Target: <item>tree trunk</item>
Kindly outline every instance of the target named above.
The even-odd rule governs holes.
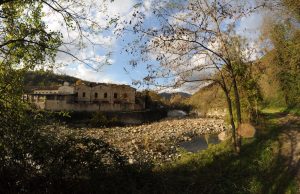
[[[237,124],[237,128],[239,127],[242,121],[241,110],[240,98],[238,89],[236,79],[234,70],[232,65],[231,62],[227,62],[229,63],[227,64],[231,74],[231,78],[233,86],[235,105],[236,110]],[[237,132],[236,135],[236,148],[237,152],[240,152],[241,146],[241,137]]]
[[[232,136],[234,151],[237,153],[239,153],[239,150],[237,145],[236,130],[235,124],[234,121],[233,111],[232,104],[232,100],[231,100],[229,92],[226,87],[221,86],[225,94],[226,98],[226,100],[228,108],[230,122],[231,126]]]
[[[233,83],[234,92],[235,102],[236,113],[237,119],[237,128],[239,127],[242,122],[241,109],[240,98],[239,94],[236,80],[234,76],[233,77],[232,79]],[[240,152],[241,146],[241,137],[237,132],[236,136],[236,140],[237,144],[236,144],[238,152]]]

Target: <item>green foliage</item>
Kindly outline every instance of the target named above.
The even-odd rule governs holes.
[[[237,75],[238,86],[240,93],[240,99],[243,117],[245,121],[249,121],[247,122],[254,120],[257,116],[258,110],[263,99],[261,93],[261,92],[258,81],[259,79],[259,75],[253,73],[252,68],[253,64],[249,63],[248,64],[242,63],[240,63],[237,68],[239,68]]]
[[[269,40],[272,46],[272,49],[267,49],[266,54],[262,60],[262,66],[263,70],[262,75],[261,85],[264,92],[264,97],[268,106],[285,106],[292,107],[299,106],[300,102],[300,65],[300,59],[299,55],[300,49],[300,39],[299,20],[294,20],[291,18],[281,18],[279,19],[270,21],[267,29],[263,38]],[[287,9],[290,9],[290,13],[296,17],[300,16],[295,11],[299,9],[297,5],[296,1],[283,0],[283,5],[285,5]]]
[[[48,32],[45,30],[46,26],[42,20],[43,15],[42,8],[42,3],[37,1],[26,1],[26,3],[21,0],[15,0],[12,2],[3,4],[1,7],[2,21],[3,27],[1,33],[1,39],[0,52],[2,56],[2,65],[9,67],[13,67],[31,69],[35,68],[37,65],[42,64],[47,60],[53,61],[56,55],[56,50],[61,44],[61,34],[57,32]],[[26,12],[29,14],[24,14]]]
[[[274,52],[273,56],[272,61],[275,66],[276,70],[276,76],[280,84],[280,89],[282,90],[284,99],[287,106],[294,106],[300,103],[300,70],[299,66],[300,62],[299,51],[300,53],[300,44],[299,40],[300,36],[300,29],[293,29],[291,25],[287,22],[284,24],[275,24],[271,33],[271,40],[274,46]]]

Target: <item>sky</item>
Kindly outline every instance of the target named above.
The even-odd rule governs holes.
[[[45,7],[44,9],[46,15],[44,19],[48,30],[61,31],[64,37],[63,38],[64,42],[71,42],[75,44],[66,46],[65,45],[62,49],[70,52],[81,59],[91,59],[99,63],[91,62],[87,65],[73,59],[73,58],[62,53],[57,53],[56,62],[58,67],[54,69],[55,73],[73,76],[88,81],[110,83],[125,84],[132,85],[132,81],[141,79],[147,75],[147,72],[144,64],[140,64],[134,69],[128,65],[130,60],[135,57],[124,52],[124,45],[132,40],[133,34],[127,34],[126,37],[119,37],[112,32],[121,26],[107,30],[99,30],[99,32],[91,34],[86,32],[85,36],[89,37],[82,42],[78,41],[78,32],[74,31],[68,31],[62,21],[61,16],[56,13],[49,11],[49,8]],[[106,4],[101,3],[103,0],[86,0],[87,4],[90,1],[94,6],[85,11],[98,23],[104,27],[107,23],[107,16],[113,17],[117,17],[124,19],[131,16],[133,8],[137,3],[137,0],[115,0]],[[261,27],[263,20],[263,15],[259,13],[255,13],[241,20],[237,29],[238,34],[243,35],[254,41],[259,37],[259,28]],[[151,6],[152,0],[146,0],[142,1],[138,1],[142,3],[143,10],[149,19],[151,20],[151,13],[149,11]],[[99,67],[99,66],[102,62],[110,64]],[[78,12],[85,12],[82,10],[78,10]],[[89,40],[93,42],[98,44],[92,44]],[[105,10],[105,15],[104,12],[98,10]],[[77,48],[82,47],[81,50]]]

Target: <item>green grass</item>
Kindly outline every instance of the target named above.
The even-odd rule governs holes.
[[[265,114],[283,113],[290,113],[295,115],[300,116],[300,107],[294,107],[290,108],[285,106],[269,106],[264,108],[260,111]]]
[[[265,114],[271,114],[284,112],[287,108],[285,107],[267,107],[261,110],[261,112]]]

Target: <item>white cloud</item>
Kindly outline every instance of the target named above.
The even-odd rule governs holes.
[[[146,10],[150,10],[153,2],[153,0],[145,0],[143,3],[143,5]]]
[[[263,22],[263,14],[261,13],[251,13],[253,14],[243,17],[240,21],[240,25],[237,26],[237,34],[245,37],[249,39],[250,40],[257,40],[260,34],[260,30]]]
[[[80,65],[66,66],[65,66],[55,69],[55,73],[61,74],[65,74],[79,78],[83,80],[86,80],[96,82],[107,83],[111,83],[113,82],[112,78],[108,75],[102,72],[100,72],[93,70],[82,64],[78,64]]]
[[[134,6],[135,2],[134,0],[114,0],[114,1],[110,3],[109,2],[107,7],[108,7],[107,11],[109,15],[118,15],[123,16],[127,14],[131,9]]]

